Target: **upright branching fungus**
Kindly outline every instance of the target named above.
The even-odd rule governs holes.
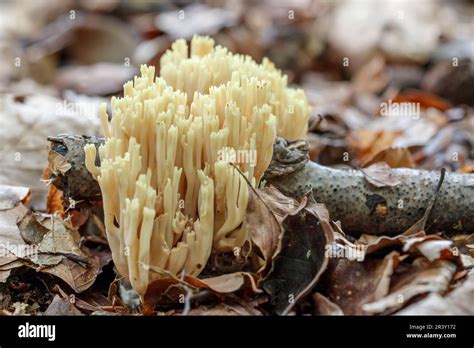
[[[128,279],[139,294],[143,295],[149,283],[156,279],[183,273],[196,276],[202,271],[211,253],[230,251],[243,245],[248,238],[244,218],[249,196],[248,181],[256,187],[272,157],[272,145],[277,134],[290,139],[304,138],[310,111],[304,92],[287,88],[287,78],[266,59],[259,65],[249,57],[232,54],[208,37],[196,37],[192,40],[189,56],[187,42],[179,39],[161,59],[161,77],[155,77],[155,67],[141,66],[141,76],[125,84],[123,98],[111,98],[112,117],[109,122],[105,104],[99,109],[106,143],[99,148],[100,167],[95,166],[96,150],[92,144],[85,147],[87,169],[97,178],[102,191],[107,237],[118,272]]]

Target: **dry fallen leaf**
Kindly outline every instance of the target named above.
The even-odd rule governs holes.
[[[346,315],[365,315],[369,313],[362,308],[367,303],[373,302],[386,296],[389,292],[391,279],[395,270],[402,259],[399,253],[393,251],[381,259],[370,256],[366,257],[362,263],[355,260],[349,260],[344,258],[336,260],[332,260],[325,276],[327,283],[325,283],[325,294],[329,300],[339,306]]]
[[[385,150],[393,145],[394,141],[400,136],[400,131],[377,130],[361,128],[362,129],[357,129],[350,132],[347,140],[349,144],[354,151],[357,159],[360,163],[364,163],[364,166],[367,166],[372,158],[380,152]],[[389,165],[391,164],[384,160],[379,160],[387,162]]]
[[[0,210],[0,269],[0,281],[6,281],[12,269],[24,266],[30,267],[46,273],[52,274],[65,281],[74,291],[79,292],[83,291],[92,285],[101,269],[101,265],[98,256],[90,256],[80,248],[80,235],[68,223],[61,219],[53,216],[29,212],[19,201],[17,207],[7,210]]]
[[[436,316],[441,315],[474,315],[474,276],[472,273],[468,278],[468,279],[451,292],[444,296],[438,293],[432,293],[424,299],[409,306],[396,313],[396,315],[432,315]]]
[[[364,163],[363,167],[369,166],[378,162],[384,162],[392,168],[414,168],[415,165],[410,152],[405,148],[387,148],[377,153]]]
[[[272,297],[271,301],[274,306],[274,310],[277,314],[286,315],[296,303],[314,287],[327,266],[326,246],[332,244],[333,231],[329,221],[329,215],[324,205],[316,203],[310,191],[307,195],[307,205],[295,215],[289,215],[283,222],[284,232],[281,251],[275,258],[273,271],[263,283],[263,287]]]
[[[334,303],[329,300],[329,299],[322,294],[318,292],[313,294],[313,299],[315,307],[315,314],[318,315],[344,315],[344,314],[340,307]]]
[[[300,202],[284,195],[274,187],[267,187],[267,188],[255,190],[257,191],[250,190],[250,196],[245,218],[245,223],[249,232],[253,247],[256,247],[260,257],[264,260],[259,272],[265,276],[265,271],[270,269],[272,265],[272,259],[278,253],[281,248],[281,237],[282,235],[281,224],[288,216],[297,214],[307,203],[307,197],[304,197]]]
[[[258,293],[262,291],[257,286],[258,277],[254,274],[246,272],[233,272],[235,273],[224,274],[216,277],[204,278],[198,278],[190,276],[185,276],[181,280],[170,274],[166,274],[170,277],[157,279],[149,284],[146,292],[142,299],[143,305],[143,314],[149,314],[153,313],[155,305],[166,296],[177,301],[180,295],[185,294],[187,289],[207,289],[219,294],[229,294],[237,291],[243,288],[247,289],[252,293]]]
[[[394,186],[398,185],[401,181],[402,177],[397,177],[397,175],[392,172],[391,167],[387,163],[383,162],[379,162],[371,165],[360,170],[364,173],[367,182],[368,181],[373,185],[377,187]]]
[[[55,265],[41,269],[42,272],[51,274],[61,279],[65,282],[77,293],[87,290],[95,281],[100,270],[100,266],[98,258],[90,258],[88,264],[84,265],[64,257],[61,262]]]
[[[56,294],[51,303],[45,312],[45,315],[53,315],[68,316],[83,315],[75,306],[73,302],[71,302],[70,298],[66,297],[62,297]]]
[[[276,253],[281,247],[281,228],[275,214],[271,211],[266,203],[267,199],[269,201],[273,199],[270,192],[275,193],[276,189],[271,191],[265,190],[260,193],[249,190],[250,195],[244,222],[249,232],[249,236],[253,244],[259,255],[263,260],[261,267],[259,268],[259,272],[263,272],[271,267],[272,259]],[[265,220],[265,224],[261,222]]]
[[[398,276],[393,279],[391,285],[390,293],[385,296],[370,303],[365,303],[362,308],[368,313],[389,313],[400,309],[417,296],[423,294],[436,292],[439,293],[446,291],[456,270],[456,265],[448,261],[438,260],[431,262],[422,257],[415,260],[412,264],[406,265],[406,269]]]

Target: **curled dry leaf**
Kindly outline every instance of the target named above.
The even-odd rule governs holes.
[[[281,247],[281,228],[275,214],[270,210],[263,197],[268,198],[270,192],[261,190],[259,194],[252,190],[249,190],[249,200],[244,222],[246,224],[252,244],[258,255],[262,260],[262,264],[259,268],[259,272],[263,272],[271,266],[272,258]]]
[[[282,223],[284,231],[281,251],[275,258],[273,271],[263,283],[263,287],[271,296],[274,309],[277,314],[285,315],[291,310],[295,303],[310,291],[316,284],[327,266],[326,245],[331,244],[333,237],[333,231],[329,221],[329,215],[324,205],[316,203],[312,195],[306,194],[307,204],[294,215],[287,216]]]
[[[440,260],[429,262],[426,258],[420,257],[411,264],[404,264],[403,273],[393,278],[389,294],[370,303],[365,303],[362,308],[366,313],[378,314],[382,313],[386,314],[391,313],[403,307],[411,300],[420,295],[433,292],[440,293],[446,291],[456,270],[456,265],[448,261]]]
[[[399,315],[474,315],[474,274],[471,274],[466,281],[445,296],[444,297],[438,293],[432,293],[424,299],[409,306],[396,313]]]
[[[293,198],[286,196],[282,193],[276,188],[272,186],[257,190],[258,195],[260,198],[260,202],[264,202],[266,207],[268,207],[274,215],[279,224],[285,220],[287,216],[296,214],[307,205],[308,198],[309,197],[305,196],[299,201]]]
[[[207,278],[198,278],[190,276],[184,276],[183,279],[178,279],[170,274],[170,278],[161,278],[154,281],[149,284],[146,292],[142,299],[144,314],[152,314],[155,306],[165,295],[176,299],[181,295],[186,293],[186,288],[195,290],[202,289],[207,289],[218,294],[228,294],[240,290],[241,288],[250,289],[252,293],[257,293],[262,291],[257,288],[258,277],[254,274],[246,272],[235,272],[215,277]]]
[[[5,208],[10,207],[16,200],[16,205],[10,209],[0,210],[0,281],[5,282],[13,269],[22,266],[25,262],[21,259],[35,252],[34,248],[27,245],[21,236],[20,231],[17,225],[28,213],[27,209],[19,200],[19,196],[13,192],[20,192],[15,188],[10,189],[7,185],[1,187],[2,194],[0,194],[0,202]]]
[[[400,184],[402,178],[398,177],[392,172],[391,168],[387,163],[383,162],[379,162],[371,165],[365,168],[361,169],[365,176],[366,180],[376,187],[395,186]]]
[[[403,234],[393,237],[383,236],[379,237],[370,235],[362,235],[357,242],[365,245],[365,253],[366,255],[375,253],[387,248],[396,248],[403,253],[404,253],[414,256],[420,255],[426,257],[429,261],[442,260],[448,260],[458,265],[462,264],[459,253],[459,250],[453,249],[453,241],[441,237],[437,235],[427,235],[423,230],[414,234],[407,235]]]
[[[315,307],[315,314],[320,315],[344,315],[344,314],[340,307],[336,304],[332,302],[326,297],[320,293],[318,292],[317,292],[313,294],[313,300]]]
[[[461,260],[465,268],[474,266],[474,234],[461,234],[452,237],[453,243],[453,254],[460,254]]]
[[[460,264],[459,255],[454,255],[451,247],[454,243],[450,240],[443,239],[440,237],[431,235],[431,236],[416,238],[412,238],[407,241],[403,248],[404,251],[418,252],[425,257],[430,261],[434,261],[439,259],[444,260],[449,259]]]
[[[73,302],[67,297],[62,297],[56,294],[51,303],[45,312],[45,315],[55,315],[68,316],[83,315],[75,306]]]
[[[247,306],[243,306],[239,304],[233,303],[220,303],[212,307],[203,305],[199,306],[200,307],[190,309],[185,315],[192,316],[260,316],[263,314],[255,309]],[[182,315],[182,312],[174,310],[165,314],[167,315]]]
[[[393,251],[382,259],[378,259],[372,256],[367,256],[363,262],[352,261],[347,259],[332,260],[325,278],[325,290],[327,298],[332,302],[339,306],[346,315],[364,315],[369,313],[363,309],[364,304],[373,302],[386,296],[389,292],[391,278],[396,268],[403,258],[399,253]]]
[[[421,237],[426,236],[425,232],[421,231],[412,235],[406,235],[402,234],[395,236],[391,237],[387,236],[379,236],[364,234],[360,236],[357,242],[365,245],[366,249],[365,251],[366,255],[373,253],[386,248],[390,248],[401,247],[411,238]]]
[[[281,250],[281,234],[282,236],[281,224],[287,216],[297,214],[307,203],[307,197],[304,197],[300,202],[284,195],[274,187],[268,187],[257,191],[250,190],[250,196],[247,208],[245,220],[253,247],[258,250],[259,255],[263,260],[259,273],[265,274],[272,266],[272,259]]]
[[[194,278],[190,278],[190,284],[198,286],[202,288],[207,288],[215,292],[220,293],[231,293],[236,291],[240,289],[247,282],[251,289],[255,292],[262,292],[257,287],[256,281],[256,277],[250,273],[244,272],[236,272],[234,273],[226,274],[216,277],[200,279]]]

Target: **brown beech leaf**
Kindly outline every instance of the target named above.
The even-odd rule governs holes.
[[[61,279],[65,282],[77,293],[83,292],[91,286],[95,281],[100,271],[100,263],[98,257],[88,259],[88,264],[84,265],[67,258],[63,258],[61,262],[56,265],[51,266],[41,269],[41,271],[55,276]]]
[[[257,248],[261,257],[265,262],[258,272],[260,273],[271,268],[271,260],[277,254],[281,247],[281,237],[282,233],[280,225],[285,218],[289,215],[294,215],[306,205],[306,197],[299,202],[292,198],[283,195],[280,191],[273,187],[269,187],[255,191],[250,190],[250,196],[246,214],[245,220],[253,246]]]
[[[24,217],[18,225],[19,227],[21,236],[26,243],[31,244],[38,244],[42,241],[44,236],[49,232],[48,228],[47,228],[41,224],[41,214],[29,214]]]
[[[276,314],[284,315],[288,313],[296,302],[309,292],[315,285],[326,268],[328,260],[325,253],[327,245],[332,243],[333,231],[329,221],[329,215],[324,205],[316,203],[311,193],[307,193],[307,205],[295,215],[286,217],[283,222],[284,232],[281,251],[275,258],[273,271],[263,283],[263,289],[271,295]]]
[[[453,241],[453,252],[456,254],[460,254],[461,260],[463,264],[466,268],[474,266],[474,233],[469,234],[461,234],[450,237]]]
[[[251,290],[252,293],[258,293],[262,291],[256,287],[258,278],[256,275],[246,272],[235,272],[215,277],[203,278],[202,279],[190,276],[184,276],[182,280],[170,274],[169,277],[157,279],[149,284],[146,292],[142,299],[143,307],[143,313],[146,315],[152,314],[155,306],[165,297],[178,299],[178,296],[186,293],[186,287],[189,289],[207,289],[219,294],[229,294],[244,288]]]
[[[286,196],[282,193],[276,188],[272,186],[257,190],[258,194],[262,199],[267,207],[272,211],[276,218],[279,223],[282,223],[288,215],[294,215],[296,214],[307,205],[307,196],[303,197],[299,203],[296,199]]]
[[[442,260],[449,260],[456,264],[461,265],[461,261],[459,253],[452,249],[453,241],[446,239],[444,239],[438,235],[426,235],[424,230],[414,234],[408,235],[403,234],[392,237],[382,236],[362,235],[357,242],[365,245],[365,255],[372,254],[381,250],[390,248],[392,249],[396,248],[400,252],[409,254],[411,256],[417,256],[421,255],[432,261],[439,259]]]
[[[383,249],[393,248],[397,248],[401,250],[405,244],[409,241],[418,238],[422,238],[418,240],[421,240],[433,238],[439,238],[438,236],[434,235],[427,236],[423,230],[414,234],[408,235],[402,234],[395,236],[391,237],[387,236],[379,236],[363,234],[359,238],[357,242],[366,245],[365,254],[371,254],[379,251]]]
[[[353,148],[357,158],[360,163],[366,163],[364,166],[372,163],[368,163],[372,158],[380,152],[383,151],[393,145],[394,141],[400,136],[400,131],[377,130],[361,128],[362,129],[356,129],[350,132],[347,141],[351,148]]]
[[[233,303],[220,303],[213,306],[200,305],[199,307],[190,309],[186,315],[191,316],[260,316],[263,314],[255,309],[248,306],[242,306],[241,304]],[[164,314],[168,315],[182,315],[182,311],[173,310]]]
[[[25,190],[19,190],[15,187],[2,185],[0,188],[0,204],[5,208],[0,210],[0,282],[5,282],[8,278],[12,270],[21,266],[28,265],[28,261],[22,259],[36,251],[23,240],[18,225],[28,214],[28,209],[21,203]]]
[[[62,297],[56,294],[51,303],[45,312],[45,315],[53,315],[70,316],[83,315],[75,306],[68,297]]]
[[[401,260],[399,253],[393,251],[381,259],[371,256],[367,256],[362,263],[354,260],[342,259],[332,260],[325,278],[326,292],[325,294],[329,300],[339,306],[346,315],[364,315],[368,313],[363,310],[363,305],[377,300],[386,296],[389,292],[392,275]]]
[[[365,176],[366,180],[376,187],[395,186],[401,183],[401,178],[396,176],[392,171],[390,166],[384,162],[379,162],[371,165],[365,168],[361,169]]]
[[[101,269],[100,261],[97,256],[91,256],[84,250],[79,247],[80,239],[78,232],[62,219],[30,212],[21,203],[16,207],[6,211],[0,211],[0,251],[5,256],[0,258],[0,279],[5,281],[13,268],[27,266],[42,272],[51,274],[63,280],[76,292],[82,292],[92,285]]]
[[[363,164],[363,167],[367,167],[375,163],[380,162],[384,162],[392,168],[414,168],[415,166],[411,153],[405,148],[395,148],[391,147],[383,150],[377,153],[371,158]]]
[[[26,258],[39,266],[48,266],[57,265],[65,258],[69,258],[74,261],[79,263],[88,264],[92,258],[90,258],[79,248],[80,240],[80,235],[75,229],[71,227],[70,223],[59,218],[51,217],[42,218],[40,214],[36,214],[34,217],[38,223],[34,226],[37,230],[36,235],[44,234],[41,240],[37,245],[37,248],[35,253]],[[44,230],[46,228],[46,234]]]
[[[265,203],[253,190],[249,190],[250,195],[244,222],[246,225],[249,232],[249,236],[253,245],[258,251],[264,262],[259,271],[262,272],[270,266],[271,260],[272,258],[280,247],[281,228],[275,216]]]
[[[437,292],[432,293],[428,296],[420,301],[408,306],[395,314],[398,315],[474,315],[474,274],[471,274],[461,285],[443,297]]]
[[[412,253],[416,252],[427,258],[429,261],[442,260],[448,260],[453,262],[453,263],[461,265],[460,255],[452,250],[453,241],[441,238],[441,236],[431,235],[426,237],[414,238],[407,240],[403,248],[403,251],[407,251]]]
[[[363,310],[368,313],[377,314],[389,314],[403,307],[410,301],[419,295],[436,292],[439,293],[446,291],[456,270],[456,265],[451,262],[442,260],[437,260],[433,262],[429,262],[426,258],[420,257],[411,264],[405,264],[398,271],[400,273],[393,277],[389,294],[370,303],[363,304]]]
[[[317,292],[313,294],[313,300],[315,307],[315,314],[318,315],[344,315],[344,314],[340,307],[336,304],[332,302],[326,297],[320,293],[318,292]]]
[[[22,257],[26,255],[30,248],[24,241],[21,236],[17,223],[21,221],[26,215],[28,211],[24,205],[20,204],[14,208],[0,212],[0,251],[4,256],[12,255],[12,257]]]
[[[219,276],[210,278],[196,279],[198,278],[193,279],[191,278],[187,280],[193,285],[197,285],[200,287],[207,288],[215,292],[220,293],[231,293],[236,291],[240,289],[247,281],[250,286],[254,292],[260,292],[262,291],[257,289],[255,277],[249,273],[245,272],[236,272],[234,273],[226,274]]]

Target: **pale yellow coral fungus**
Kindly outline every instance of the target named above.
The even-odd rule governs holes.
[[[165,275],[185,273],[189,275],[199,275],[212,252],[229,251],[242,246],[248,238],[244,220],[249,194],[248,182],[256,186],[272,158],[272,145],[277,134],[290,139],[305,138],[310,109],[303,92],[287,88],[287,78],[266,59],[259,65],[249,57],[232,54],[222,47],[214,47],[214,41],[207,37],[196,37],[192,39],[190,56],[185,40],[177,40],[161,60],[161,77],[155,77],[155,67],[141,66],[141,75],[124,85],[124,97],[111,100],[112,117],[109,123],[105,105],[101,106],[100,112],[106,140],[99,150],[101,166],[95,167],[95,146],[85,146],[87,168],[98,180],[102,193],[107,234],[115,263],[119,272],[128,279],[140,295],[144,294],[150,282]],[[244,160],[228,159],[227,154],[244,154]]]

